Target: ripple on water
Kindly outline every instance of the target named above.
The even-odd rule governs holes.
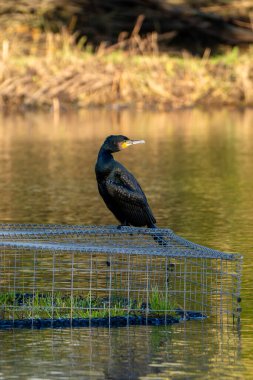
[[[222,378],[237,379],[252,378],[253,324],[252,274],[253,270],[252,252],[253,208],[253,111],[237,112],[226,111],[216,112],[202,112],[197,110],[171,113],[112,112],[91,110],[78,114],[62,115],[58,124],[54,124],[52,116],[39,113],[21,116],[0,117],[0,193],[1,197],[0,212],[2,222],[16,222],[94,224],[114,224],[114,220],[98,196],[94,172],[94,166],[98,149],[107,135],[121,133],[130,137],[146,139],[146,145],[131,148],[118,154],[117,158],[135,174],[145,191],[160,226],[166,226],[190,240],[225,251],[240,252],[245,255],[242,286],[242,329],[239,333],[228,331],[208,322],[190,322],[170,327],[136,327],[112,329],[79,329],[26,331],[22,330],[0,332],[0,379],[62,379],[67,378],[84,379],[88,378],[101,379],[171,379],[204,379]]]

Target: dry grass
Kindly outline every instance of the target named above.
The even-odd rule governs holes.
[[[219,57],[209,57],[209,51],[201,58],[184,54],[180,57],[159,53],[157,46],[157,35],[152,34],[143,39],[136,32],[128,39],[122,38],[117,45],[107,48],[102,45],[96,52],[92,52],[88,45],[84,50],[82,39],[76,46],[74,36],[63,30],[61,34],[41,33],[35,29],[29,42],[21,41],[18,36],[6,37],[0,41],[1,50],[0,57],[0,108],[7,110],[18,110],[40,108],[54,109],[74,107],[107,106],[133,106],[143,108],[151,107],[161,109],[169,109],[202,105],[220,105],[253,106],[253,50],[240,54],[236,48]]]

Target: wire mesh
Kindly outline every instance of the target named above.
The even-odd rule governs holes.
[[[165,323],[173,318],[201,318],[209,316],[223,321],[240,318],[240,299],[241,255],[225,253],[195,244],[178,236],[168,229],[151,229],[127,227],[118,228],[113,226],[106,227],[57,225],[6,225],[0,225],[0,320],[43,319],[53,320],[63,318],[72,320],[78,318],[91,320],[96,318],[109,320],[116,317],[130,318],[134,316],[147,320],[151,317],[163,319]]]

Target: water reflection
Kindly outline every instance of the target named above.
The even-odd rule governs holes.
[[[216,377],[223,378],[237,379],[241,377],[240,358],[240,342],[238,332],[231,328],[223,330],[220,325],[216,326],[208,323],[191,323],[170,327],[136,327],[108,329],[82,329],[17,331],[0,332],[1,341],[6,350],[1,350],[0,359],[0,378],[8,379],[13,378],[23,379],[32,378],[41,379],[70,379],[138,379],[203,379],[203,373],[207,379]],[[196,369],[196,362],[191,359],[197,358],[198,365]]]
[[[226,377],[251,378],[253,349],[252,286],[253,174],[253,111],[235,112],[228,110],[216,112],[187,111],[172,113],[113,112],[104,110],[91,110],[78,114],[62,115],[58,123],[51,115],[35,114],[8,117],[0,116],[0,213],[2,222],[17,222],[93,224],[114,224],[115,220],[105,207],[97,192],[94,169],[98,149],[107,135],[121,133],[131,138],[146,139],[146,145],[133,147],[118,154],[117,158],[134,173],[143,187],[160,226],[167,226],[189,239],[224,251],[240,252],[244,254],[244,269],[242,287],[243,310],[242,319],[242,348],[241,369],[233,359],[238,357],[239,351],[237,338],[224,337],[216,328],[203,329],[198,323],[188,328],[174,327],[165,332],[164,328],[142,328],[106,330],[40,331],[1,332],[1,341],[6,350],[1,350],[1,372],[18,375],[18,371],[25,373],[36,373],[36,378],[64,378],[61,365],[69,377],[89,378],[89,372],[78,375],[78,371],[90,371],[93,377],[122,379],[130,370],[132,375],[124,378],[159,378],[190,378],[199,378],[205,370],[205,378],[218,376]],[[22,361],[23,348],[31,353]],[[229,371],[225,371],[225,366],[231,366]],[[71,369],[67,363],[73,363]]]
[[[236,225],[239,218],[247,233],[253,221],[252,213],[246,211],[253,206],[251,191],[253,183],[252,165],[253,153],[253,129],[249,127],[253,118],[253,113],[235,114],[231,116],[227,113],[204,114],[196,111],[173,114],[151,114],[111,113],[103,111],[94,111],[78,115],[64,116],[58,125],[54,125],[51,115],[33,115],[0,120],[1,168],[0,192],[2,199],[0,211],[2,221],[97,223],[114,223],[114,219],[104,206],[98,195],[94,175],[94,166],[98,149],[105,136],[112,133],[123,133],[135,138],[145,138],[147,142],[145,146],[136,146],[118,154],[117,158],[128,166],[138,178],[146,192],[160,226],[169,226],[176,230],[204,240],[227,249],[233,249],[231,236],[238,232]]]

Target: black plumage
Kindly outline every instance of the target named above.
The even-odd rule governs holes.
[[[117,135],[107,137],[102,146],[99,152],[95,169],[99,192],[108,208],[115,216],[122,225],[130,225],[138,227],[145,226],[151,228],[155,228],[156,221],[149,205],[146,197],[141,187],[135,178],[123,165],[113,159],[113,154],[129,146],[145,142],[142,140],[131,140],[126,137],[127,136]]]

